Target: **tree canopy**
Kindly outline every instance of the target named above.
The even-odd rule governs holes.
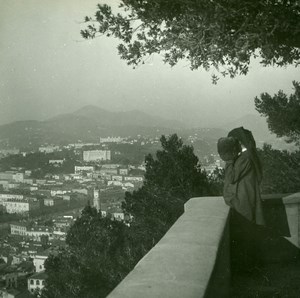
[[[198,164],[198,159],[195,155],[191,146],[184,145],[181,139],[175,134],[168,137],[162,136],[160,140],[162,146],[162,150],[158,150],[154,158],[150,153],[145,159],[146,166],[145,181],[143,187],[132,193],[126,193],[125,202],[123,206],[125,211],[137,218],[145,219],[147,216],[163,224],[170,227],[183,211],[183,207],[185,202],[192,197],[199,196],[208,195],[210,192],[209,182],[206,173],[202,172]]]
[[[83,211],[80,218],[78,218],[68,233],[66,242],[68,246],[55,255],[50,255],[45,264],[46,272],[48,276],[45,287],[42,293],[42,298],[97,297],[106,297],[109,292],[123,279],[135,263],[134,253],[130,248],[130,236],[128,233],[128,227],[121,222],[113,221],[108,218],[103,218],[99,212],[94,208],[87,206]]]
[[[298,64],[300,59],[300,6],[298,0],[246,0],[242,1],[236,0],[227,1],[223,0],[205,0],[201,1],[193,0],[121,0],[118,11],[114,13],[110,5],[99,5],[94,17],[86,17],[87,28],[81,31],[81,35],[85,38],[94,38],[100,35],[112,36],[122,41],[118,47],[119,55],[130,65],[134,66],[144,63],[149,56],[155,53],[162,54],[164,62],[173,66],[180,60],[185,59],[189,61],[191,70],[201,67],[207,70],[216,69],[223,75],[234,76],[247,73],[251,57],[261,57],[262,65],[274,65],[283,66],[289,64]]]
[[[267,93],[260,94],[260,98],[256,96],[255,103],[256,109],[259,113],[267,118],[268,126],[271,132],[275,133],[278,137],[286,137],[288,142],[294,142],[300,145],[300,83],[294,81],[293,84],[295,92],[289,96],[282,91],[280,91],[273,96]]]
[[[262,163],[263,171],[263,178],[261,187],[264,194],[281,193],[294,193],[299,191],[300,187],[300,151],[290,152],[272,149],[271,145],[265,144],[263,148],[258,151],[259,156]]]

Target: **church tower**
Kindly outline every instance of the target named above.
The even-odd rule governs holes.
[[[93,208],[94,206],[97,210],[98,212],[100,209],[100,198],[99,191],[98,189],[94,189],[93,194]]]

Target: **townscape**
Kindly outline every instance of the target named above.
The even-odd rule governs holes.
[[[151,298],[155,297],[194,298],[299,297],[300,255],[300,192],[300,87],[299,76],[300,54],[300,6],[298,0],[223,1],[215,0],[108,0],[38,1],[0,0],[0,51],[1,55],[0,86],[0,298]]]
[[[3,296],[13,293],[26,296],[30,294],[38,294],[44,286],[46,275],[44,271],[44,263],[50,253],[55,253],[61,247],[65,245],[67,231],[80,215],[81,210],[87,205],[94,207],[105,217],[119,221],[124,221],[126,217],[121,207],[125,192],[137,189],[143,184],[145,169],[144,161],[130,163],[130,158],[118,150],[111,150],[123,145],[137,145],[141,148],[149,144],[157,147],[159,142],[158,138],[148,138],[137,136],[136,138],[108,137],[100,138],[98,143],[79,143],[62,146],[54,145],[42,145],[36,151],[24,152],[17,149],[1,150],[1,166],[5,164],[6,170],[0,172],[0,182],[1,188],[0,197],[1,219],[0,226],[1,230],[0,263],[0,290]],[[30,170],[25,167],[15,167],[13,162],[16,157],[20,158],[24,161],[30,155],[35,155],[37,159],[43,157],[44,167]],[[206,171],[213,171],[216,166],[220,166],[220,160],[212,154],[206,158]],[[192,142],[198,139],[191,135],[188,139]],[[119,159],[123,154],[125,158]],[[65,164],[69,165],[67,170]]]

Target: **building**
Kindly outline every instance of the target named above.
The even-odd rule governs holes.
[[[95,169],[94,166],[75,166],[75,173],[78,174],[76,173],[87,172],[94,172]]]
[[[64,159],[52,159],[54,160],[49,160],[49,164],[59,164],[60,165],[64,163]]]
[[[119,221],[124,221],[125,216],[124,213],[120,210],[116,210],[112,212],[110,210],[110,213],[112,217],[112,219]]]
[[[0,297],[3,298],[32,298],[32,297],[28,292],[27,290],[23,291],[20,291],[14,288],[9,288],[7,289],[0,289]]]
[[[33,263],[35,267],[35,271],[37,272],[41,272],[45,270],[44,264],[49,255],[49,254],[46,250],[45,252],[37,254],[35,256],[33,260]]]
[[[24,185],[25,184],[33,185],[34,184],[34,180],[29,178],[24,178],[23,181]]]
[[[122,142],[124,138],[118,137],[111,137],[101,138],[100,136],[100,143],[117,143]]]
[[[125,175],[124,180],[127,181],[142,182],[143,182],[144,178],[143,176],[126,176]]]
[[[51,153],[59,150],[59,146],[42,146],[40,147],[39,148],[39,152],[47,153]]]
[[[8,190],[9,180],[0,180],[0,185],[2,186],[3,190]]]
[[[101,168],[99,171],[99,172],[101,176],[106,175],[113,175],[113,174],[117,175],[118,171],[117,169],[109,168]]]
[[[49,228],[45,226],[34,226],[26,229],[26,237],[27,237],[34,241],[41,242],[43,237],[48,237],[48,239],[51,239],[52,237],[52,229]]]
[[[99,190],[95,189],[94,188],[93,195],[93,205],[97,210],[98,212],[100,209],[100,197]]]
[[[11,234],[14,235],[26,236],[27,228],[27,224],[19,223],[13,223],[15,224],[10,224]]]
[[[102,169],[118,169],[120,166],[120,164],[103,164],[102,167]]]
[[[23,183],[24,177],[24,173],[15,173],[13,176],[13,180],[16,182]]]
[[[87,195],[88,194],[88,190],[86,188],[82,188],[76,189],[75,188],[71,190],[73,194],[74,193],[77,193]]]
[[[28,291],[33,294],[34,293],[37,291],[41,291],[44,287],[45,285],[45,281],[47,277],[47,274],[43,271],[34,274],[28,278],[27,283],[28,287]]]
[[[107,181],[107,186],[118,186],[122,187],[123,185],[124,184],[120,181],[110,180],[111,181]]]
[[[8,180],[12,181],[15,174],[15,172],[11,171],[8,171],[4,172],[0,172],[0,180]]]
[[[3,201],[9,199],[14,199],[23,200],[24,196],[19,194],[14,194],[4,193],[0,193],[0,203],[1,205]]]
[[[14,189],[18,189],[20,186],[20,184],[16,183],[9,183],[8,186],[8,190]]]
[[[109,150],[90,150],[88,151],[83,151],[83,160],[87,162],[94,161],[104,161],[111,160],[111,151]]]
[[[2,156],[15,155],[20,153],[20,150],[18,149],[1,149],[0,152],[0,156]]]
[[[34,241],[41,242],[43,237],[53,238],[52,237],[52,229],[49,228],[45,226],[35,226],[31,227],[26,224],[22,223],[12,223],[14,224],[10,224],[10,228],[12,236],[13,235],[17,235],[25,237],[30,239]]]
[[[119,174],[122,175],[128,175],[129,172],[127,168],[120,168],[119,170]]]
[[[9,199],[3,200],[2,204],[4,207],[7,213],[15,213],[20,214],[28,212],[31,210],[38,209],[39,207],[39,203],[37,199],[35,198],[29,198],[19,199],[13,198],[15,199]]]
[[[123,181],[123,176],[121,175],[112,175],[111,178],[111,180],[116,181]]]
[[[44,206],[54,206],[55,203],[53,198],[45,198],[43,199],[44,203]]]
[[[46,179],[36,179],[36,184],[41,185],[47,184],[46,183]]]
[[[50,191],[50,195],[53,196],[63,196],[63,195],[68,193],[70,191],[66,190],[57,189],[53,189]]]

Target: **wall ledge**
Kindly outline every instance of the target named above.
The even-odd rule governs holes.
[[[150,252],[143,257],[135,267],[115,289],[110,293],[109,298],[146,298],[150,297],[179,298],[192,298],[207,297],[207,290],[212,281],[217,261],[220,254],[220,248],[224,238],[225,231],[228,221],[229,207],[225,205],[224,201],[222,197],[203,197],[199,198],[192,198],[185,205],[185,212],[176,222]]]

